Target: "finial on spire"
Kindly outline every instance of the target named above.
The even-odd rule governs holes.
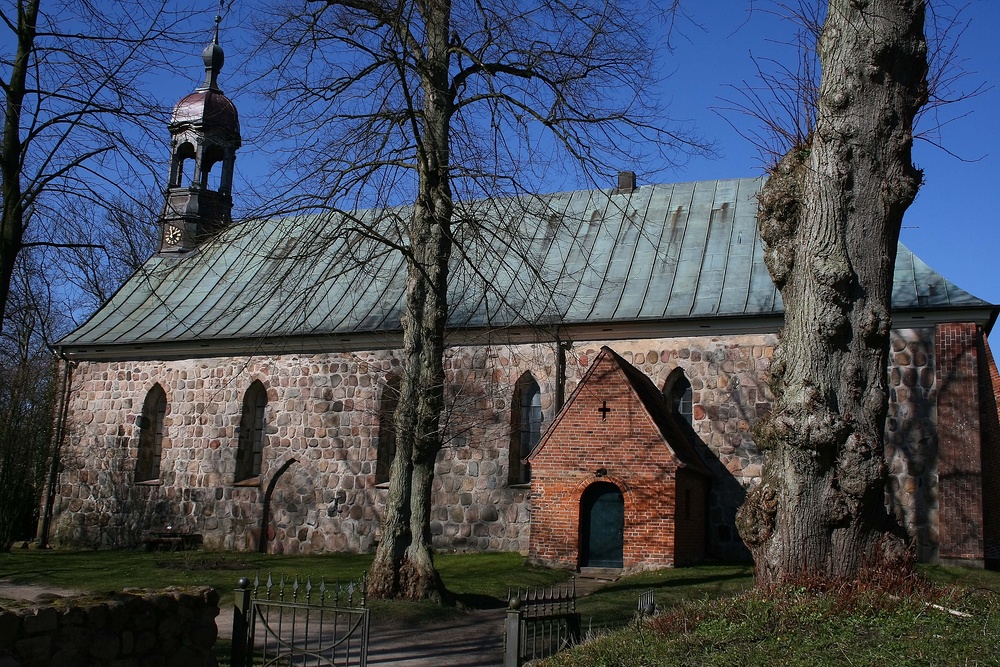
[[[224,8],[225,0],[220,0],[219,7],[219,11],[214,20],[215,20],[214,36],[213,43],[215,44],[219,44],[219,38],[220,26],[222,19],[222,15]]]
[[[213,39],[203,52],[203,61],[205,65],[206,72],[205,81],[198,90],[211,90],[221,92],[218,82],[218,75],[224,63],[224,53],[222,48],[219,43],[220,24],[222,20],[222,15],[224,8],[225,0],[220,0],[219,12],[214,18],[215,23]]]

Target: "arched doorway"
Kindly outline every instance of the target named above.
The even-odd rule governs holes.
[[[621,491],[613,484],[606,482],[598,482],[588,487],[581,498],[580,529],[581,567],[596,567],[623,568],[624,500]]]

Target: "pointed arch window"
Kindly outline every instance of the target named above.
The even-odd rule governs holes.
[[[375,484],[389,483],[391,467],[396,451],[395,415],[399,401],[400,381],[399,377],[389,377],[386,382],[381,399],[378,418],[378,434]]]
[[[166,406],[166,393],[160,385],[156,384],[149,391],[144,402],[142,413],[138,422],[140,428],[135,475],[135,482],[155,481],[159,479]]]
[[[265,414],[267,402],[266,388],[259,380],[253,382],[244,395],[236,460],[235,482],[239,482],[260,476],[265,433]]]
[[[665,390],[665,397],[672,413],[680,417],[689,425],[693,424],[693,394],[692,385],[679,368],[668,381]]]
[[[539,442],[542,430],[542,413],[540,388],[530,372],[526,372],[516,383],[511,403],[511,440],[509,450],[509,484],[526,484],[530,482],[530,466],[525,460]]]

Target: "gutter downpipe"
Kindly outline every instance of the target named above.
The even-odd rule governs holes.
[[[567,372],[566,353],[572,349],[572,341],[563,341],[560,332],[560,327],[556,325],[553,336],[555,343],[556,374],[554,415],[558,414],[561,410],[565,402],[566,370]]]
[[[49,455],[50,462],[43,509],[37,544],[39,548],[48,548],[48,541],[51,524],[56,482],[58,474],[59,456],[68,416],[68,406],[71,387],[72,372],[77,363],[68,359],[61,349],[52,348],[53,353],[62,361],[64,370],[55,433],[53,437]]]

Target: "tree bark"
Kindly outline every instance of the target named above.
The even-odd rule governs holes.
[[[436,457],[442,446],[440,421],[444,406],[444,335],[448,312],[447,293],[449,264],[452,248],[451,225],[453,206],[450,178],[449,136],[453,101],[449,91],[449,52],[450,0],[432,0],[425,5],[426,40],[422,87],[424,92],[422,125],[414,131],[418,139],[418,190],[409,232],[407,307],[403,322],[404,365],[395,420],[397,447],[390,474],[390,489],[382,524],[382,535],[368,579],[368,595],[378,598],[443,600],[447,593],[433,563],[430,530],[431,493]]]
[[[10,81],[5,83],[6,103],[2,142],[0,146],[0,195],[2,199],[2,208],[0,220],[0,331],[3,330],[4,317],[16,258],[22,247],[24,231],[24,199],[21,186],[21,169],[23,157],[23,148],[20,134],[23,105],[29,68],[29,60],[34,48],[39,7],[39,0],[28,0],[27,4],[19,3],[17,14],[17,47],[10,74]]]
[[[817,49],[822,67],[816,125],[807,145],[794,147],[774,170],[761,195],[759,223],[768,267],[785,303],[785,325],[770,373],[774,400],[772,411],[755,426],[756,443],[766,456],[761,484],[749,493],[738,515],[738,530],[753,554],[758,585],[768,586],[807,577],[853,578],[866,568],[907,563],[905,542],[885,511],[884,429],[887,407],[886,376],[892,279],[902,215],[915,196],[922,177],[911,161],[913,119],[926,99],[927,71],[923,0],[831,0]]]

